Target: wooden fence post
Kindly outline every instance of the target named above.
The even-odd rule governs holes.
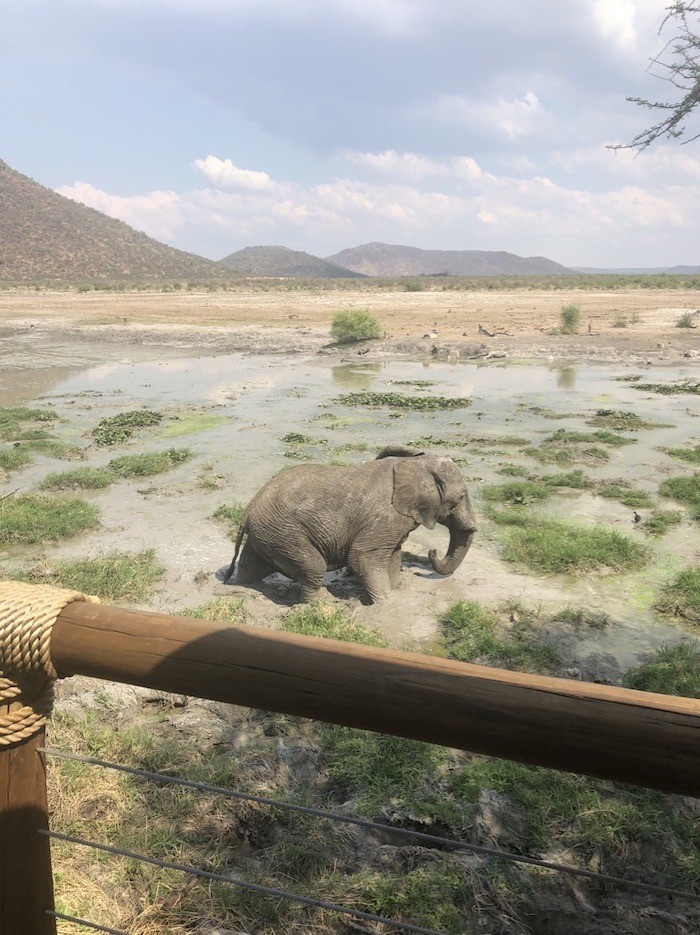
[[[44,728],[27,740],[6,746],[0,746],[0,934],[5,935],[56,935],[56,921],[45,911],[54,909],[50,846],[50,839],[38,831],[48,829],[48,817],[45,757],[38,750],[44,746],[45,733]],[[0,715],[12,708],[12,704],[0,705]]]

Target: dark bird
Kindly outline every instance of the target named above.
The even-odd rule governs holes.
[[[633,513],[634,521],[634,523],[638,523],[640,522],[642,518],[640,514],[635,510]]]

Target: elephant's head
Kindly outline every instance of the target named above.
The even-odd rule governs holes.
[[[476,521],[463,477],[451,458],[430,455],[404,446],[392,445],[382,450],[376,458],[394,458],[392,506],[399,512],[432,530],[438,522],[450,529],[450,541],[448,551],[443,559],[439,558],[435,550],[430,551],[429,558],[435,571],[443,575],[453,574],[465,558],[476,530]]]

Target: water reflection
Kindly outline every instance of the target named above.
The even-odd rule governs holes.
[[[554,368],[556,371],[556,388],[570,391],[575,389],[577,373],[577,368],[570,366],[562,366]]]
[[[331,375],[334,383],[343,388],[351,390],[367,390],[372,384],[374,379],[381,371],[382,365],[377,363],[365,364],[349,363],[331,367]]]

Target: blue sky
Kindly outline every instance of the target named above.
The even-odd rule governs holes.
[[[645,70],[666,39],[657,33],[668,0],[301,0],[4,0],[0,41],[0,158],[39,182],[128,223],[169,244],[217,259],[249,244],[277,243],[325,256],[349,246],[377,240],[429,248],[506,250],[522,255],[544,255],[568,265],[635,266],[700,262],[700,144],[658,144],[639,155],[606,149],[606,144],[627,141],[646,126],[650,114],[624,101],[628,95],[667,99],[672,88]]]

